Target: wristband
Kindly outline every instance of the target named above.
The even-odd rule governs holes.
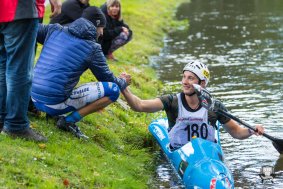
[[[253,130],[249,129],[248,130],[250,136],[254,134],[255,132]]]

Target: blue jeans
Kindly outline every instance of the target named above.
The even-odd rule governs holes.
[[[36,38],[38,27],[38,19],[23,19],[5,23],[0,23],[0,122],[4,123],[4,128],[10,132],[23,130],[29,126],[29,121],[27,116],[27,112],[30,96],[30,92],[32,77],[32,71],[34,59],[34,51]]]

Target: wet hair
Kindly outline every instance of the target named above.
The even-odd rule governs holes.
[[[107,0],[106,5],[107,7],[107,11],[109,11],[110,7],[115,5],[119,5],[120,8],[119,13],[117,18],[120,22],[122,19],[122,10],[120,9],[122,9],[120,0]]]

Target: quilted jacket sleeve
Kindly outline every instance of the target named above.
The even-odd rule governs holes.
[[[44,43],[47,39],[50,34],[54,31],[59,29],[63,29],[63,27],[61,25],[57,24],[50,24],[46,25],[42,24],[39,24],[37,36],[37,42],[41,44],[45,44]]]
[[[125,80],[120,78],[115,77],[113,73],[110,70],[106,62],[106,58],[105,58],[101,49],[100,45],[97,45],[94,49],[93,53],[92,54],[89,58],[89,67],[92,72],[99,82],[100,81],[113,82],[117,84],[119,86],[120,90],[124,90],[127,86],[127,84]]]

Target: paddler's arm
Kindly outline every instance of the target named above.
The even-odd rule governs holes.
[[[255,130],[256,128],[257,132],[255,132],[247,128],[244,128],[240,126],[237,122],[231,119],[226,123],[224,124],[224,128],[233,138],[240,139],[245,139],[253,135],[253,134],[258,135],[262,135],[264,131],[264,127],[263,129],[262,125],[255,125]]]
[[[141,112],[150,112],[148,113],[156,112],[162,110],[163,110],[163,105],[162,101],[158,98],[147,100],[143,100],[138,97],[132,93],[131,92],[127,87],[126,89],[121,92],[124,96],[129,105],[134,111]]]

